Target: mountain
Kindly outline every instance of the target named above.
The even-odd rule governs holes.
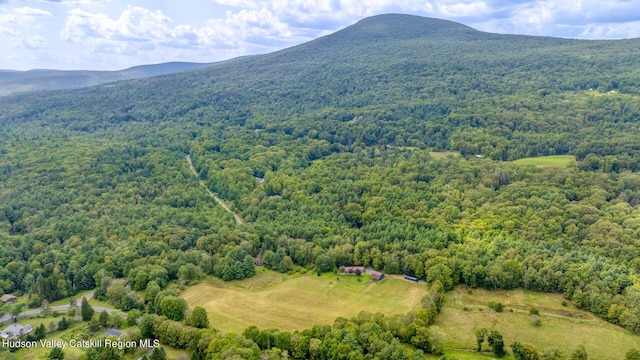
[[[55,301],[79,290],[96,289],[95,296],[127,310],[155,306],[139,292],[153,288],[156,294],[169,283],[189,285],[205,274],[232,281],[254,276],[253,259],[261,256],[269,270],[286,273],[329,272],[342,266],[363,265],[390,274],[403,274],[424,280],[443,291],[460,284],[469,288],[516,289],[561,293],[569,310],[584,309],[636,334],[640,333],[640,150],[640,39],[596,41],[485,33],[449,21],[397,14],[374,16],[330,35],[280,51],[181,72],[74,89],[9,94],[0,99],[0,291],[30,294],[35,308],[45,299]],[[387,336],[404,343],[426,338],[437,307],[426,296],[426,312],[389,323],[408,325]],[[516,333],[504,335],[509,341],[530,342]],[[544,166],[527,165],[529,157],[540,157]],[[219,203],[243,220],[240,225]],[[564,306],[553,311],[554,316],[567,314]],[[424,336],[412,336],[419,326]],[[564,345],[563,354],[575,350]]]
[[[87,87],[111,82],[163,75],[209,66],[212,64],[202,63],[171,62],[159,64],[138,66],[118,71],[78,71],[42,70],[18,71],[0,70],[0,95],[11,94],[9,93],[44,90],[54,90]]]
[[[48,112],[63,104],[66,110],[74,103],[84,111],[96,112],[99,126],[107,125],[99,118],[156,119],[176,121],[193,111],[211,113],[211,119],[222,117],[244,124],[259,127],[274,126],[298,128],[305,132],[318,127],[322,123],[302,119],[326,118],[329,111],[339,118],[368,114],[375,119],[382,111],[408,122],[386,131],[389,124],[374,122],[369,125],[384,128],[387,134],[398,133],[414,144],[439,149],[455,148],[465,154],[482,153],[498,159],[509,160],[540,154],[574,154],[582,158],[591,153],[602,155],[623,154],[628,157],[635,148],[624,126],[635,126],[636,106],[618,104],[640,93],[640,78],[637,63],[640,39],[598,41],[484,33],[454,22],[406,15],[392,14],[370,17],[335,33],[301,45],[269,54],[242,59],[184,73],[136,80],[74,92],[52,93],[48,96],[37,95],[38,105],[29,105],[27,114],[43,111]],[[442,115],[439,121],[432,118],[426,128],[419,129],[405,117],[413,112]],[[335,130],[343,143],[354,141],[340,128]],[[595,94],[614,92],[619,95],[602,98],[582,93],[590,90]],[[542,112],[551,105],[557,108],[557,116],[549,117]],[[623,116],[623,121],[601,123],[597,119]],[[392,142],[388,135],[383,139],[378,136],[367,144]],[[28,96],[13,100],[6,99],[5,104],[28,102]],[[609,138],[598,137],[604,131],[613,131]],[[73,101],[61,100],[69,96],[73,97]]]

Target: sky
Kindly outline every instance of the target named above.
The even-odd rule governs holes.
[[[139,65],[172,61],[213,62],[245,55],[266,53],[293,46],[337,31],[369,16],[386,13],[403,13],[452,20],[485,32],[535,35],[587,39],[640,38],[640,0],[342,0],[50,0],[0,0],[0,69],[20,70],[41,69],[82,70],[117,70]]]

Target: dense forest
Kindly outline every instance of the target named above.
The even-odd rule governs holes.
[[[490,34],[446,21],[399,15],[371,17],[339,32],[293,48],[182,73],[66,91],[28,93],[0,98],[0,291],[29,296],[34,307],[89,289],[123,309],[157,312],[152,299],[140,292],[152,288],[155,295],[171,281],[189,283],[207,274],[230,280],[254,276],[253,258],[261,254],[269,268],[286,273],[298,267],[324,272],[346,265],[369,265],[387,273],[407,274],[450,289],[457,285],[495,289],[524,289],[562,293],[577,306],[636,333],[640,333],[640,152],[640,40],[592,41]],[[308,330],[307,338],[345,338],[361,327],[373,327],[394,351],[402,352],[384,319],[341,319],[333,328]],[[573,154],[578,162],[562,168],[523,167],[510,161],[526,157]],[[210,342],[209,355],[230,344],[254,353],[271,348],[249,331],[242,340],[231,336]],[[232,216],[214,202],[190,171],[185,157],[189,154],[204,185],[226,201],[247,223],[237,226]]]

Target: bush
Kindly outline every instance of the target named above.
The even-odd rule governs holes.
[[[542,324],[541,318],[537,315],[533,314],[535,315],[531,315],[530,322],[533,326],[541,326]]]
[[[499,313],[503,312],[504,308],[504,305],[500,302],[489,301],[488,303],[488,307]]]
[[[532,315],[539,315],[539,310],[534,307],[531,307],[529,311],[529,314]]]

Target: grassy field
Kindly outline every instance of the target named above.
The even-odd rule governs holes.
[[[85,290],[80,292],[73,297],[76,302],[77,305],[79,306],[81,302],[82,298],[90,292],[90,290]],[[69,297],[66,298],[62,299],[49,304],[49,306],[54,306],[67,305],[71,302]]]
[[[202,306],[207,310],[212,326],[223,331],[241,332],[250,325],[255,325],[261,328],[276,328],[289,331],[307,328],[317,324],[331,324],[338,317],[353,317],[361,311],[378,312],[386,314],[405,313],[413,309],[417,309],[421,298],[426,292],[425,286],[403,280],[388,278],[378,283],[370,281],[367,276],[363,276],[359,282],[357,276],[340,276],[328,274],[318,277],[314,275],[285,275],[261,269],[255,277],[241,281],[225,282],[210,278],[195,286],[190,287],[181,295],[188,303],[190,307]]]
[[[514,164],[523,165],[531,165],[541,167],[564,167],[576,161],[575,157],[572,155],[554,155],[552,156],[544,156],[538,157],[524,158],[513,161]]]
[[[363,310],[388,314],[403,313],[419,307],[419,300],[425,293],[425,286],[398,279],[388,278],[379,283],[370,282],[365,276],[360,283],[355,276],[339,276],[328,274],[319,277],[311,275],[283,275],[261,269],[255,278],[226,283],[215,279],[208,279],[198,285],[188,288],[181,296],[186,299],[190,307],[202,306],[207,309],[212,326],[224,331],[242,332],[248,326],[255,325],[261,328],[277,328],[290,331],[307,328],[315,324],[331,324],[337,316],[350,317]],[[562,306],[562,295],[538,293],[520,290],[508,291],[491,291],[459,288],[447,294],[447,304],[435,322],[447,335],[446,354],[459,360],[492,359],[492,355],[475,353],[475,329],[482,327],[500,331],[504,336],[506,346],[515,341],[532,343],[540,350],[557,349],[568,356],[578,345],[584,345],[591,359],[622,359],[630,348],[640,348],[640,338],[620,328],[599,319],[589,313],[577,309],[570,304]],[[532,306],[539,310],[542,323],[539,327],[531,325],[529,311]],[[500,301],[506,306],[504,312],[498,314],[487,306],[488,301]],[[489,351],[488,345],[484,343],[484,350]]]
[[[449,157],[447,156],[451,156],[455,157],[460,156],[460,153],[459,152],[449,151],[443,152],[429,151],[429,154],[432,158],[437,159],[441,159]]]
[[[562,307],[562,295],[531,292],[521,290],[509,291],[490,291],[474,289],[470,294],[467,289],[459,288],[447,294],[447,304],[435,323],[446,332],[448,340],[445,347],[455,349],[475,349],[475,329],[483,327],[500,331],[503,335],[507,346],[515,341],[533,343],[539,350],[550,349],[558,349],[568,356],[579,345],[584,345],[591,359],[623,359],[626,351],[633,348],[640,349],[640,338],[623,329],[601,320],[589,313],[577,309],[570,304]],[[531,325],[529,311],[531,307],[539,309],[542,325],[538,327]],[[506,306],[504,312],[498,314],[487,306],[488,301],[500,301]],[[485,359],[480,355],[468,353],[468,357],[451,353],[458,359]],[[484,343],[485,349],[488,350],[488,345]]]

